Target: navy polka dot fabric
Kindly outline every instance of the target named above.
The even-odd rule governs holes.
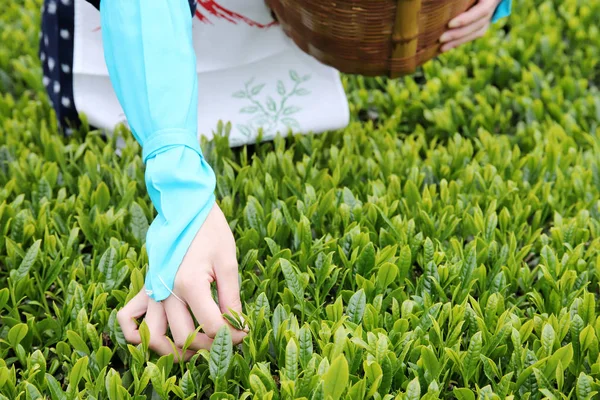
[[[76,128],[80,123],[73,96],[73,81],[72,77],[74,36],[74,14],[75,0],[45,0],[42,8],[41,29],[39,43],[39,57],[41,61],[43,70],[43,83],[45,87],[61,128],[68,134],[72,128]],[[86,0],[99,10],[101,0]],[[195,11],[196,0],[189,0],[192,16]]]
[[[72,81],[73,50],[74,0],[46,0],[42,7],[42,22],[39,46],[39,55],[43,69],[43,82],[52,105],[56,112],[58,121],[63,129],[67,130],[72,126],[76,126],[78,122],[78,115],[74,105]]]

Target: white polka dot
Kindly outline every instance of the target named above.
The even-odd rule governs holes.
[[[55,81],[53,87],[53,89],[55,93],[59,93],[60,91],[60,83],[57,81]]]
[[[62,105],[67,108],[69,108],[71,104],[70,99],[67,97],[63,96],[61,100]]]
[[[60,32],[60,36],[64,39],[69,39],[70,35],[68,30],[66,29],[61,29]]]
[[[49,82],[50,84],[50,80],[47,76],[43,76],[43,81],[42,79],[44,86],[48,86]]]
[[[52,71],[55,65],[55,62],[53,58],[51,57],[49,57],[48,60],[48,66],[50,70],[51,71]]]
[[[40,55],[40,59],[43,63],[46,59],[46,56],[44,52],[41,52]]]
[[[71,1],[70,3],[70,0],[61,0],[62,3],[67,6],[70,5]]]
[[[44,42],[45,46],[48,46],[49,44],[49,39],[47,35],[44,35]]]
[[[61,64],[61,68],[63,72],[63,73],[67,74],[70,73],[70,68],[68,64]]]
[[[56,12],[57,6],[55,1],[50,1],[48,5],[48,13],[51,14],[55,14]]]

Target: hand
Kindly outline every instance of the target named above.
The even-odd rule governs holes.
[[[117,318],[126,340],[134,344],[142,343],[135,319],[144,315],[150,334],[149,347],[160,355],[175,354],[175,361],[187,360],[196,352],[188,350],[182,355],[182,348],[189,334],[193,333],[196,328],[190,310],[203,328],[195,337],[190,347],[191,350],[209,349],[218,330],[226,323],[230,328],[234,344],[240,343],[247,333],[233,328],[223,317],[231,309],[238,313],[243,312],[239,293],[238,270],[235,241],[232,233],[220,208],[215,204],[187,252],[177,273],[172,295],[160,303],[149,298],[143,289],[117,313]],[[211,296],[211,282],[216,282],[219,306]],[[176,355],[166,335],[168,324],[177,350]]]
[[[449,22],[448,26],[450,29],[443,34],[439,39],[442,44],[441,51],[445,52],[458,46],[483,36],[487,31],[490,25],[492,17],[501,0],[479,0],[475,5]]]

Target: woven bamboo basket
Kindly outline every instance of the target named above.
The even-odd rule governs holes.
[[[393,78],[413,73],[417,67],[438,55],[440,50],[439,37],[446,31],[448,22],[474,4],[475,0],[265,0],[282,26],[283,29],[302,50],[325,64],[333,67],[344,73],[371,76],[387,76]]]

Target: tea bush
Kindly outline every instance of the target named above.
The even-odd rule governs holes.
[[[185,365],[149,352],[146,339],[139,347],[126,344],[114,313],[141,288],[147,262],[143,239],[154,212],[144,189],[140,148],[124,129],[108,140],[85,126],[66,140],[60,136],[41,82],[37,51],[40,0],[0,1],[0,357],[0,399],[154,399],[158,398],[265,399],[594,399],[600,388],[600,314],[597,309],[600,269],[600,36],[597,24],[600,2],[575,0],[515,0],[513,16],[499,24],[483,38],[425,65],[416,75],[396,80],[344,77],[354,120],[347,129],[322,135],[279,138],[273,142],[231,150],[224,135],[202,145],[218,175],[218,199],[237,238],[244,304],[251,333],[239,348],[232,348],[223,330],[211,351],[200,352]],[[119,151],[117,137],[126,145]]]

